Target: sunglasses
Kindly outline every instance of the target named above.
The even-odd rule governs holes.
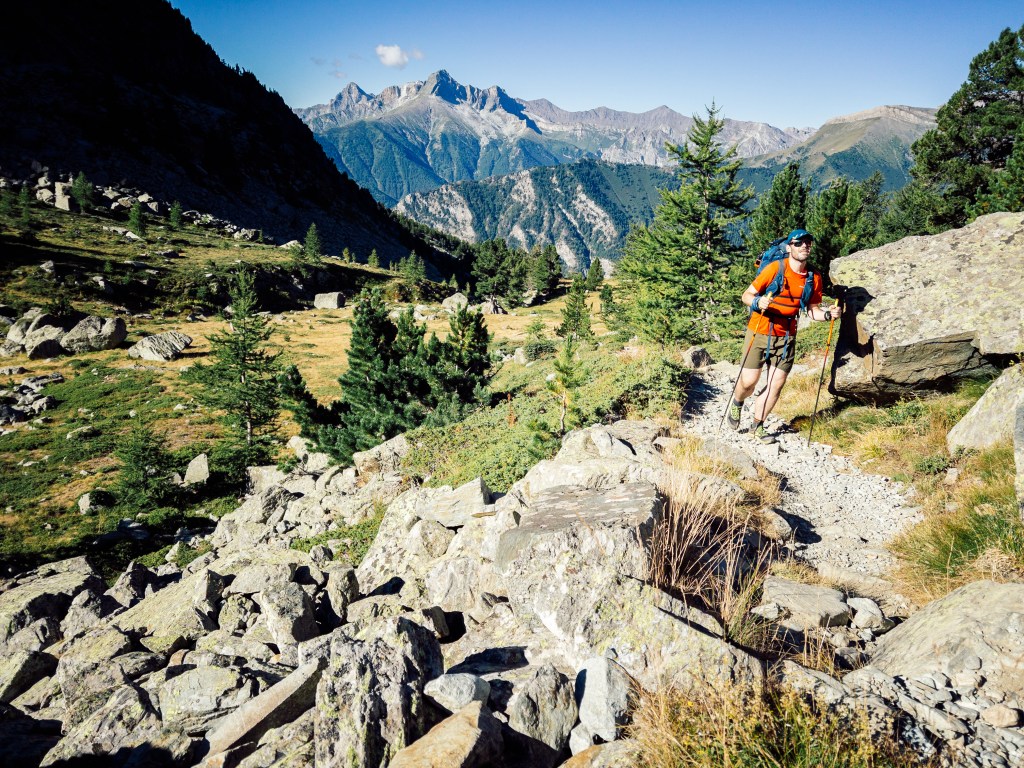
[[[798,247],[809,246],[813,245],[813,240],[809,239],[799,239],[792,241],[792,244]]]

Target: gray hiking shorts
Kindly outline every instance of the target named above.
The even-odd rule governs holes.
[[[743,349],[748,350],[745,358],[741,363],[742,368],[759,370],[767,361],[770,366],[788,373],[791,370],[795,360],[795,335],[785,336],[768,336],[753,332],[748,329],[744,338]]]

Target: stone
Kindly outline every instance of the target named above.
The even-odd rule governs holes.
[[[271,487],[283,482],[286,476],[284,472],[275,465],[267,466],[246,467],[246,488],[248,493],[253,494],[259,494]]]
[[[76,595],[86,590],[98,593],[105,589],[105,585],[85,558],[81,557],[63,561],[39,568],[29,574],[17,584],[0,594],[0,643],[5,642],[17,632],[44,617],[63,618]]]
[[[190,346],[192,342],[192,338],[182,333],[175,331],[169,331],[144,338],[128,349],[128,357],[157,362],[166,362],[171,361],[179,357],[182,351]]]
[[[443,672],[440,646],[431,631],[402,617],[380,619],[356,637],[350,637],[339,631],[333,635],[329,665],[317,689],[314,728],[315,758],[318,768],[355,765],[372,766],[383,765],[404,746],[411,744],[427,731],[423,686]]]
[[[703,346],[690,346],[683,354],[682,360],[683,364],[692,369],[697,369],[712,365],[715,361]]]
[[[0,656],[0,702],[9,703],[26,691],[39,681],[53,674],[56,668],[56,660],[51,654],[27,650],[9,650]]]
[[[843,396],[872,401],[896,399],[924,388],[942,387],[967,376],[994,369],[993,362],[1024,349],[1024,311],[1016,297],[1024,293],[1024,273],[1014,266],[1024,261],[1024,213],[996,213],[979,217],[968,226],[927,237],[912,237],[831,261],[831,282],[846,286],[846,305],[833,364],[831,391]]]
[[[217,666],[200,666],[188,670],[166,681],[159,689],[159,699],[162,718],[166,724],[196,732],[204,731],[207,725],[217,718],[235,710],[255,695],[255,681],[236,670]]]
[[[118,578],[113,586],[107,591],[107,595],[126,608],[136,604],[145,597],[147,587],[155,581],[154,576],[148,568],[133,560]]]
[[[628,673],[616,662],[604,657],[595,657],[586,662],[577,675],[576,686],[580,699],[579,714],[580,721],[591,735],[595,735],[607,742],[616,740],[622,727],[629,722],[631,682]]]
[[[345,298],[343,292],[329,292],[315,294],[313,306],[318,309],[338,309],[345,306]]]
[[[788,611],[789,615],[784,621],[785,626],[800,631],[816,627],[846,626],[850,619],[850,610],[842,593],[833,589],[800,583],[774,576],[769,576],[764,581],[762,603],[775,603]]]
[[[570,735],[569,744],[571,754],[574,756],[588,749],[594,745],[594,736],[583,723],[578,723],[573,729]]]
[[[201,453],[191,460],[187,466],[183,482],[183,486],[199,485],[203,485],[209,480],[210,476],[209,464],[207,454]]]
[[[297,564],[290,562],[282,563],[258,563],[242,567],[224,590],[225,595],[232,595],[236,594],[251,595],[259,592],[272,591],[282,588],[287,584],[293,581]]]
[[[432,728],[426,735],[398,752],[390,762],[390,768],[485,768],[496,764],[502,753],[501,724],[481,702],[474,702]]]
[[[494,297],[485,300],[471,309],[476,309],[480,314],[487,315],[495,315],[506,314],[506,310],[500,305]]]
[[[936,673],[943,673],[953,677],[962,672],[978,672],[986,679],[985,691],[1024,691],[1024,667],[1004,663],[1006,659],[1024,658],[1024,584],[978,581],[966,585],[928,604],[879,639],[870,665],[892,677],[917,678]]]
[[[561,768],[633,768],[638,765],[640,749],[632,740],[623,740],[611,743],[596,745],[576,754],[569,760],[562,764]]]
[[[353,454],[353,464],[360,476],[389,473],[399,471],[402,461],[412,448],[404,435],[399,435],[375,447],[363,452],[357,452]]]
[[[526,738],[512,740],[521,742],[520,748],[529,756],[529,765],[539,767],[556,765],[565,753],[571,732],[577,720],[578,711],[573,684],[552,665],[548,664],[535,670],[530,678],[516,686],[506,708],[509,729]]]
[[[224,587],[223,578],[206,568],[150,595],[112,620],[112,625],[124,631],[138,634],[143,645],[154,651],[169,650],[184,641],[192,641],[206,633],[217,628],[213,618],[219,611],[218,607]]]
[[[947,434],[947,447],[952,454],[961,449],[983,450],[992,447],[1001,442],[1008,442],[1012,440],[1017,407],[1024,401],[1024,366],[1016,365],[1005,370],[988,388],[979,400]]]
[[[856,629],[869,629],[881,632],[886,631],[892,627],[894,623],[885,617],[881,609],[874,601],[867,598],[852,597],[847,599],[848,606],[855,612],[851,624]]]
[[[109,508],[114,503],[114,499],[113,495],[102,489],[97,488],[82,495],[79,499],[77,504],[80,514],[86,515],[95,513],[99,509]]]
[[[982,710],[980,717],[986,723],[991,726],[998,728],[1016,728],[1020,726],[1022,722],[1022,713],[1020,709],[1010,707],[1004,704],[996,704]]]
[[[219,754],[242,742],[256,740],[268,731],[292,721],[310,709],[315,703],[316,688],[322,675],[321,664],[310,663],[299,667],[285,678],[257,696],[243,703],[208,732],[205,737],[209,747],[208,756]]]
[[[121,317],[105,318],[94,316],[89,316],[77,323],[61,340],[61,345],[68,351],[75,354],[86,352],[113,349],[120,345],[127,336],[127,326]]]
[[[771,540],[777,542],[787,542],[793,540],[795,533],[794,529],[787,519],[776,510],[771,508],[761,510],[759,514],[761,525],[760,531]]]
[[[482,478],[478,477],[453,490],[449,486],[436,489],[421,489],[412,510],[420,520],[433,520],[448,528],[456,528],[466,525],[475,517],[480,516],[491,501],[491,493]]]
[[[64,329],[56,326],[42,326],[34,330],[27,335],[24,344],[27,357],[33,360],[47,359],[64,355],[67,351],[62,345],[61,341],[65,333]]]
[[[491,685],[484,679],[476,675],[467,673],[448,673],[440,676],[428,682],[424,688],[424,694],[435,701],[450,712],[457,712],[475,701],[486,704],[490,695]]]
[[[260,607],[274,642],[280,647],[297,645],[301,641],[308,640],[319,634],[314,615],[314,608],[311,598],[299,584],[287,583],[257,594],[254,598]]]
[[[446,298],[442,301],[441,305],[443,309],[453,315],[458,309],[467,307],[469,302],[466,296],[460,292],[458,292]]]

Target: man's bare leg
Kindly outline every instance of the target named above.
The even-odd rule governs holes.
[[[754,407],[754,417],[755,423],[764,421],[775,407],[788,376],[788,372],[772,367],[768,369],[767,385],[757,400]]]

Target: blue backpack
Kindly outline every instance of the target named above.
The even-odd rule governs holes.
[[[767,267],[774,262],[784,262],[788,255],[785,245],[787,238],[783,237],[772,241],[767,249],[756,259],[755,264],[756,271],[755,276],[760,274]],[[808,268],[802,293],[800,298],[799,309],[802,314],[807,312],[814,285],[813,272]],[[772,281],[758,297],[771,293],[774,296],[778,296],[784,288],[785,267],[782,263]]]

